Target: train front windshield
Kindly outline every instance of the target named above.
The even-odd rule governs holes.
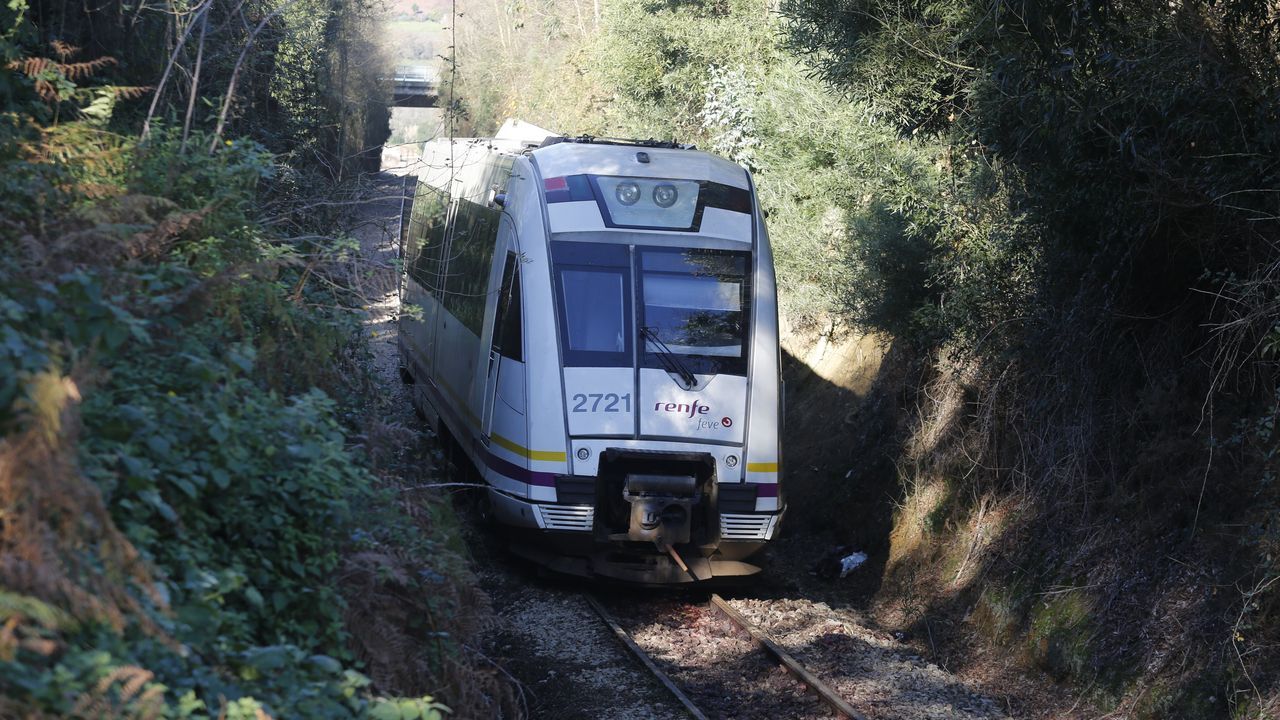
[[[556,261],[556,288],[566,366],[628,367],[638,360],[641,367],[666,368],[671,363],[663,355],[678,355],[681,364],[695,374],[746,374],[751,302],[750,281],[751,260],[749,252],[704,249],[640,247],[607,244],[554,242],[553,251]]]

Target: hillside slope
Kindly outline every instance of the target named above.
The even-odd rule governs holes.
[[[19,1],[0,6],[0,718],[441,718],[453,702],[462,714],[491,715],[504,694],[488,668],[475,672],[459,646],[483,609],[440,501],[402,487],[421,484],[422,460],[398,454],[418,436],[380,416],[386,404],[368,361],[367,306],[391,264],[362,256],[354,238],[372,205],[360,175],[386,135],[388,59],[369,42],[381,18],[360,2],[203,2],[174,13],[162,6],[76,5]]]
[[[495,3],[476,2],[458,22],[463,131],[483,132],[508,113],[563,132],[690,140],[753,169],[773,236],[786,316],[803,340],[792,346],[797,391],[789,394],[788,456],[795,523],[881,553],[870,604],[884,623],[933,640],[958,663],[998,655],[1079,697],[1050,713],[1131,717],[1271,717],[1280,711],[1280,491],[1276,484],[1280,310],[1277,306],[1280,81],[1275,4],[1255,1],[1007,6],[972,2],[728,2],[603,2],[599,23],[575,11],[507,13]],[[889,348],[881,364],[863,366],[848,338],[870,331]],[[818,342],[851,350],[847,361],[808,357]]]

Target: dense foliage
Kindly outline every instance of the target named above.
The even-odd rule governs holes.
[[[193,6],[8,4],[0,10],[0,711],[3,717],[440,717],[445,708],[430,698],[382,699],[397,687],[373,687],[361,667],[346,608],[377,600],[344,593],[344,582],[365,582],[370,595],[389,581],[423,614],[456,612],[456,592],[443,585],[452,559],[404,513],[353,439],[368,411],[360,299],[347,289],[352,240],[331,235],[343,209],[334,184],[361,167],[361,150],[386,135],[382,60],[369,44],[372,9],[349,2],[220,3],[210,0]],[[434,648],[402,652],[404,666],[439,673],[449,651],[437,637]],[[418,557],[401,568],[395,558]]]
[[[1274,645],[1280,636],[1279,494],[1276,485],[1277,356],[1280,249],[1280,16],[1271,2],[1142,2],[1031,4],[831,2],[799,0],[785,4],[792,45],[808,53],[824,81],[873,108],[877,118],[900,133],[930,136],[944,154],[952,184],[927,231],[922,277],[873,274],[912,295],[913,339],[941,340],[963,372],[947,376],[976,397],[977,413],[951,428],[921,464],[922,474],[951,474],[973,461],[987,469],[952,487],[959,497],[1019,497],[1040,526],[1011,533],[1027,545],[999,552],[987,594],[1037,635],[1032,593],[1069,580],[1100,588],[1079,598],[1094,611],[1052,630],[1085,638],[1038,660],[1055,672],[1074,674],[1115,692],[1138,674],[1137,714],[1215,715],[1212,696],[1225,694],[1237,715],[1265,715],[1277,707]],[[1153,645],[1104,639],[1101,628],[1137,621],[1153,602],[1169,602],[1161,584],[1190,586],[1200,597],[1194,631],[1180,631],[1194,660],[1177,669],[1152,661]],[[1126,518],[1127,528],[1100,535],[1089,526],[1094,517]],[[1032,559],[1054,565],[1019,580],[1014,569]],[[1217,582],[1239,588],[1219,601],[1208,600]],[[962,501],[948,512],[961,519],[977,507]],[[1180,560],[1203,569],[1187,578]],[[1119,570],[1128,581],[1103,580]],[[1152,571],[1147,556],[1164,557]]]
[[[958,183],[981,191],[984,180],[1008,189],[998,213],[1023,222],[1018,232],[989,233],[986,223],[969,221],[975,199],[953,196],[951,211],[973,227],[948,236],[945,225],[932,237],[931,305],[944,296],[955,300],[938,320],[943,331],[984,332],[995,321],[1031,314],[1055,328],[1061,325],[1052,308],[1069,313],[1088,309],[1139,316],[1160,314],[1184,301],[1191,287],[1237,294],[1241,287],[1216,275],[1235,273],[1237,282],[1269,264],[1264,253],[1276,237],[1280,144],[1276,129],[1280,64],[1276,59],[1279,29],[1274,3],[1241,1],[1225,3],[1031,3],[1017,10],[987,3],[861,3],[794,2],[786,5],[794,45],[815,55],[818,71],[831,84],[866,103],[898,132],[930,134],[946,146]],[[1011,267],[1027,282],[1018,289],[1001,282]],[[1039,312],[998,307],[1003,294],[1016,306],[1035,302]],[[996,166],[994,177],[975,176],[974,164]],[[983,248],[968,248],[979,233]]]
[[[681,139],[732,158],[754,170],[777,254],[785,314],[794,328],[879,330],[895,338],[895,364],[923,366],[925,380],[902,406],[904,437],[854,428],[880,442],[864,452],[891,455],[897,524],[883,594],[913,593],[915,608],[974,619],[991,641],[1017,648],[1033,665],[1091,688],[1092,701],[1140,716],[1266,715],[1280,705],[1280,565],[1280,488],[1276,487],[1280,269],[1280,18],[1274,2],[883,2],[879,0],[664,0],[590,3],[505,2],[476,1],[458,21],[458,93],[470,123],[481,132],[511,114],[562,132]],[[799,513],[819,525],[857,524],[858,488],[841,469]],[[919,519],[921,545],[905,550],[902,539]]]
[[[491,128],[509,113],[564,133],[676,139],[712,149],[747,165],[756,173],[780,269],[787,279],[783,300],[790,322],[804,327],[843,322],[850,316],[890,319],[890,310],[911,302],[902,289],[870,276],[866,265],[891,267],[898,273],[922,275],[927,241],[922,233],[945,181],[928,144],[900,140],[893,128],[867,123],[868,111],[827,91],[782,44],[778,19],[761,2],[602,3],[598,22],[592,22],[591,3],[533,3],[526,14],[506,16],[503,3],[478,3],[459,19],[459,93],[470,128]],[[849,245],[849,227],[865,229],[870,245]],[[511,26],[512,40],[481,28]],[[879,292],[860,292],[868,282],[878,282]]]

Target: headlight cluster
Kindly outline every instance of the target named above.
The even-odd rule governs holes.
[[[653,187],[651,195],[654,204],[662,208],[670,208],[676,203],[679,197],[679,193],[676,187],[669,183],[662,183]],[[633,206],[642,198],[642,192],[640,186],[633,182],[621,182],[616,186],[615,193],[618,202],[625,206]]]

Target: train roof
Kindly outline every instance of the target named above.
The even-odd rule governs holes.
[[[585,136],[579,137],[565,137],[530,123],[510,118],[492,138],[452,138],[454,145],[468,148],[468,157],[472,149],[514,155],[527,154],[535,160],[542,176],[546,178],[587,175],[704,180],[742,189],[750,189],[747,171],[737,164],[687,145],[670,142],[647,140],[623,140]],[[450,139],[440,138],[429,143],[450,143]],[[472,162],[469,158],[457,162]]]
[[[657,147],[646,144],[617,144],[606,142],[583,142],[565,141],[540,147],[529,152],[544,178],[584,175],[622,176],[704,180],[748,190],[750,186],[746,171],[739,165],[702,151],[678,147]]]
[[[492,192],[488,174],[500,171],[497,156],[529,157],[541,178],[538,200],[545,204],[550,233],[617,231],[683,232],[738,243],[750,243],[754,239],[752,186],[746,169],[720,157],[672,142],[622,140],[587,137],[565,138],[531,124],[512,122],[493,138],[443,138],[427,143],[418,182],[476,200]],[[670,198],[664,204],[657,201],[659,190]],[[629,201],[623,199],[622,191],[637,195]]]

